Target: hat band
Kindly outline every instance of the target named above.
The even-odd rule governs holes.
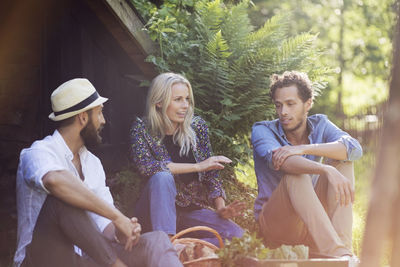
[[[54,113],[55,116],[58,116],[67,113],[77,111],[84,108],[99,98],[99,95],[96,90],[94,93],[82,101],[71,107],[61,111],[55,112]]]

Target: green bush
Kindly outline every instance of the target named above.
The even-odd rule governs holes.
[[[123,213],[128,217],[132,217],[134,214],[134,210],[135,204],[139,197],[142,187],[142,179],[139,173],[135,172],[131,166],[127,166],[126,168],[117,173],[107,180],[111,192],[113,196],[115,206]]]
[[[249,136],[252,124],[256,121],[273,118],[274,109],[268,96],[269,78],[271,74],[294,69],[307,72],[315,82],[314,86],[318,90],[325,86],[320,77],[328,71],[317,66],[319,54],[314,45],[317,36],[309,33],[303,33],[293,37],[287,37],[289,17],[281,15],[273,17],[257,30],[251,25],[248,13],[250,1],[241,1],[237,4],[225,4],[219,0],[212,1],[208,0],[165,0],[159,9],[141,0],[131,0],[148,22],[146,28],[150,35],[159,45],[159,54],[149,56],[147,60],[153,63],[160,72],[171,71],[184,74],[193,85],[196,104],[196,113],[200,115],[209,123],[212,143],[216,153],[225,155],[233,159],[235,164],[239,162],[247,162],[251,155]]]

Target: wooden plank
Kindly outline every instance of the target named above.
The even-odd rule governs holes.
[[[258,260],[254,258],[245,258],[240,260],[237,264],[242,267],[250,267],[248,266],[255,267],[349,267],[349,263],[348,260],[338,259],[319,259],[297,260]]]
[[[135,38],[139,42],[141,46],[147,54],[153,53],[155,51],[155,47],[152,41],[148,35],[143,30],[144,25],[136,15],[126,1],[122,0],[105,0],[114,12],[129,31]]]
[[[101,1],[97,0],[86,0],[87,3],[108,30],[121,46],[128,55],[131,60],[136,64],[147,78],[152,78],[157,74],[153,66],[149,63],[145,62],[147,55],[156,52],[156,47],[148,35],[143,30],[143,25],[130,6],[125,1],[119,0],[105,0]]]

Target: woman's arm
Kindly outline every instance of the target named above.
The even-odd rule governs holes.
[[[144,176],[150,177],[159,172],[170,172],[170,170],[167,166],[171,161],[168,154],[163,154],[160,145],[154,143],[156,142],[151,136],[147,130],[143,121],[138,117],[131,127],[130,136],[130,149],[131,159],[138,169],[140,173]],[[156,159],[154,155],[155,151],[152,150],[152,146],[157,148],[158,145],[161,160]]]
[[[172,174],[181,174],[188,173],[201,172],[205,172],[211,170],[217,170],[224,169],[224,165],[222,164],[228,164],[232,162],[230,159],[224,156],[213,156],[203,161],[196,163],[177,163],[171,162],[167,164],[167,166],[170,170]]]

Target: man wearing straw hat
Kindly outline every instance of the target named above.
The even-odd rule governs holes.
[[[17,175],[17,194],[18,226],[17,249],[14,259],[14,266],[35,266],[39,267],[56,266],[181,266],[176,254],[166,234],[159,232],[153,232],[140,236],[141,227],[136,218],[128,218],[113,206],[113,200],[109,190],[105,183],[105,174],[100,160],[85,148],[101,143],[100,133],[105,123],[102,111],[103,105],[108,99],[100,96],[88,79],[74,79],[64,83],[51,94],[52,112],[48,117],[60,124],[53,134],[33,143],[30,148],[22,150]]]

